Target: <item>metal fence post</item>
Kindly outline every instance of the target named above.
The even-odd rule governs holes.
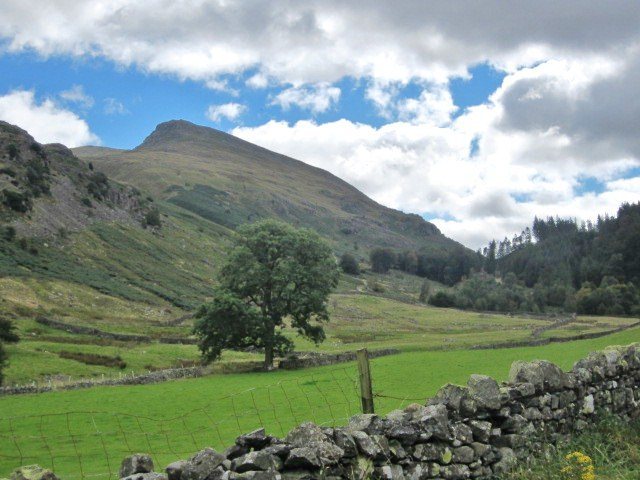
[[[357,363],[358,365],[360,389],[361,394],[362,410],[365,414],[374,414],[374,406],[370,368],[368,352],[366,348],[365,349],[361,349],[356,352]]]

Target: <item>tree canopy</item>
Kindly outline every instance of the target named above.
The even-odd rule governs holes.
[[[336,262],[329,246],[313,231],[306,229],[297,229],[287,224],[271,220],[267,220],[238,228],[235,246],[231,249],[221,270],[221,281],[212,301],[202,306],[197,313],[195,332],[200,339],[199,346],[206,361],[218,360],[224,348],[238,348],[255,347],[265,350],[265,370],[273,367],[274,354],[285,354],[293,348],[292,342],[282,334],[282,329],[287,326],[285,321],[300,334],[319,344],[325,337],[322,323],[328,321],[327,298],[338,283],[339,274]]]

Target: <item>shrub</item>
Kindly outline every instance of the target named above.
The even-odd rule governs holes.
[[[27,194],[19,192],[12,190],[4,189],[2,192],[3,200],[3,204],[12,210],[22,213],[28,212],[32,207],[32,202],[30,198]]]
[[[385,290],[384,286],[380,283],[376,281],[373,281],[371,284],[371,290],[377,293],[383,293],[386,291]]]
[[[430,287],[429,283],[425,280],[422,284],[421,287],[418,300],[422,303],[427,303],[429,296],[430,291]]]
[[[89,177],[89,182],[87,186],[87,191],[95,198],[100,200],[107,196],[109,189],[109,185],[108,178],[103,172],[97,172]]]
[[[32,142],[29,148],[35,153],[41,155],[44,153],[40,144],[36,142]]]
[[[41,159],[37,158],[29,161],[26,172],[26,177],[30,190],[34,196],[38,197],[42,194],[50,194],[49,177],[49,169],[45,162]]]
[[[145,215],[143,223],[144,226],[161,227],[161,223],[160,214],[159,210],[155,208],[148,210]]]
[[[16,231],[15,227],[11,226],[6,226],[4,234],[4,238],[8,241],[12,241],[15,239],[16,235]]]
[[[391,249],[387,248],[377,248],[372,250],[370,254],[370,260],[373,271],[377,273],[387,273],[391,267],[395,264],[396,260],[396,255]]]
[[[92,209],[93,205],[91,201],[88,197],[84,197],[81,199],[81,203],[85,206]]]
[[[440,291],[429,298],[429,304],[433,306],[446,308],[453,307],[455,303],[455,297],[452,295],[443,291]]]
[[[14,159],[18,156],[19,151],[16,145],[14,144],[9,144],[7,147],[7,152],[9,156],[9,158],[13,160]]]
[[[355,275],[359,275],[360,271],[358,263],[355,257],[348,253],[344,253],[341,257],[339,262],[340,266],[344,273]]]
[[[5,174],[12,178],[15,178],[16,174],[15,170],[9,167],[2,167],[4,168],[0,168],[0,174]]]

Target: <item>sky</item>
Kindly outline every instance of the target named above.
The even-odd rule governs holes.
[[[420,214],[450,236],[475,250],[494,238],[512,237],[538,216],[556,215],[584,220],[615,213],[622,202],[638,202],[640,198],[640,1],[444,1],[230,0],[49,0],[35,4],[21,0],[3,0],[0,6],[0,118],[28,130],[39,142],[134,148],[160,123],[171,119],[184,119],[219,129],[333,172],[385,206]]]

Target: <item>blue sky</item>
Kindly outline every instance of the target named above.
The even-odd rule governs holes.
[[[102,59],[58,57],[44,58],[33,52],[0,55],[0,94],[16,90],[32,90],[38,99],[53,98],[86,120],[103,145],[115,148],[133,149],[161,122],[173,119],[182,119],[227,131],[239,125],[257,126],[274,119],[291,123],[310,118],[320,123],[330,122],[344,118],[378,127],[390,121],[366,97],[367,80],[358,80],[348,76],[335,83],[341,91],[340,100],[326,111],[311,114],[306,110],[293,106],[287,109],[271,104],[271,100],[283,88],[279,86],[261,89],[246,88],[245,82],[254,73],[249,71],[237,76],[227,76],[229,91],[212,90],[200,82],[179,79],[172,75],[160,75],[144,73],[135,67],[120,67]],[[459,115],[467,107],[482,104],[499,86],[505,75],[486,64],[470,67],[468,77],[451,80],[451,94]],[[230,102],[242,102],[247,108],[241,116],[233,120],[222,118],[215,122],[206,117],[206,106],[213,104],[224,104]],[[92,106],[60,99],[60,93],[71,90],[75,86],[81,86],[84,93],[93,100]],[[410,82],[398,90],[398,99],[417,97],[421,89],[419,82]],[[121,105],[121,109],[108,108],[114,102]]]
[[[534,216],[557,215],[586,219],[615,212],[622,202],[636,202],[640,196],[640,139],[634,126],[640,116],[640,4],[631,1],[596,4],[576,17],[572,2],[513,0],[508,7],[463,0],[454,6],[448,1],[403,0],[390,8],[385,2],[282,1],[234,3],[206,1],[124,0],[48,1],[36,10],[22,0],[5,0],[0,11],[0,118],[23,127],[41,142],[58,142],[73,146],[96,143],[117,148],[134,148],[161,122],[179,118],[214,127],[333,172],[384,205],[425,216],[450,236],[474,248],[522,230]]]

